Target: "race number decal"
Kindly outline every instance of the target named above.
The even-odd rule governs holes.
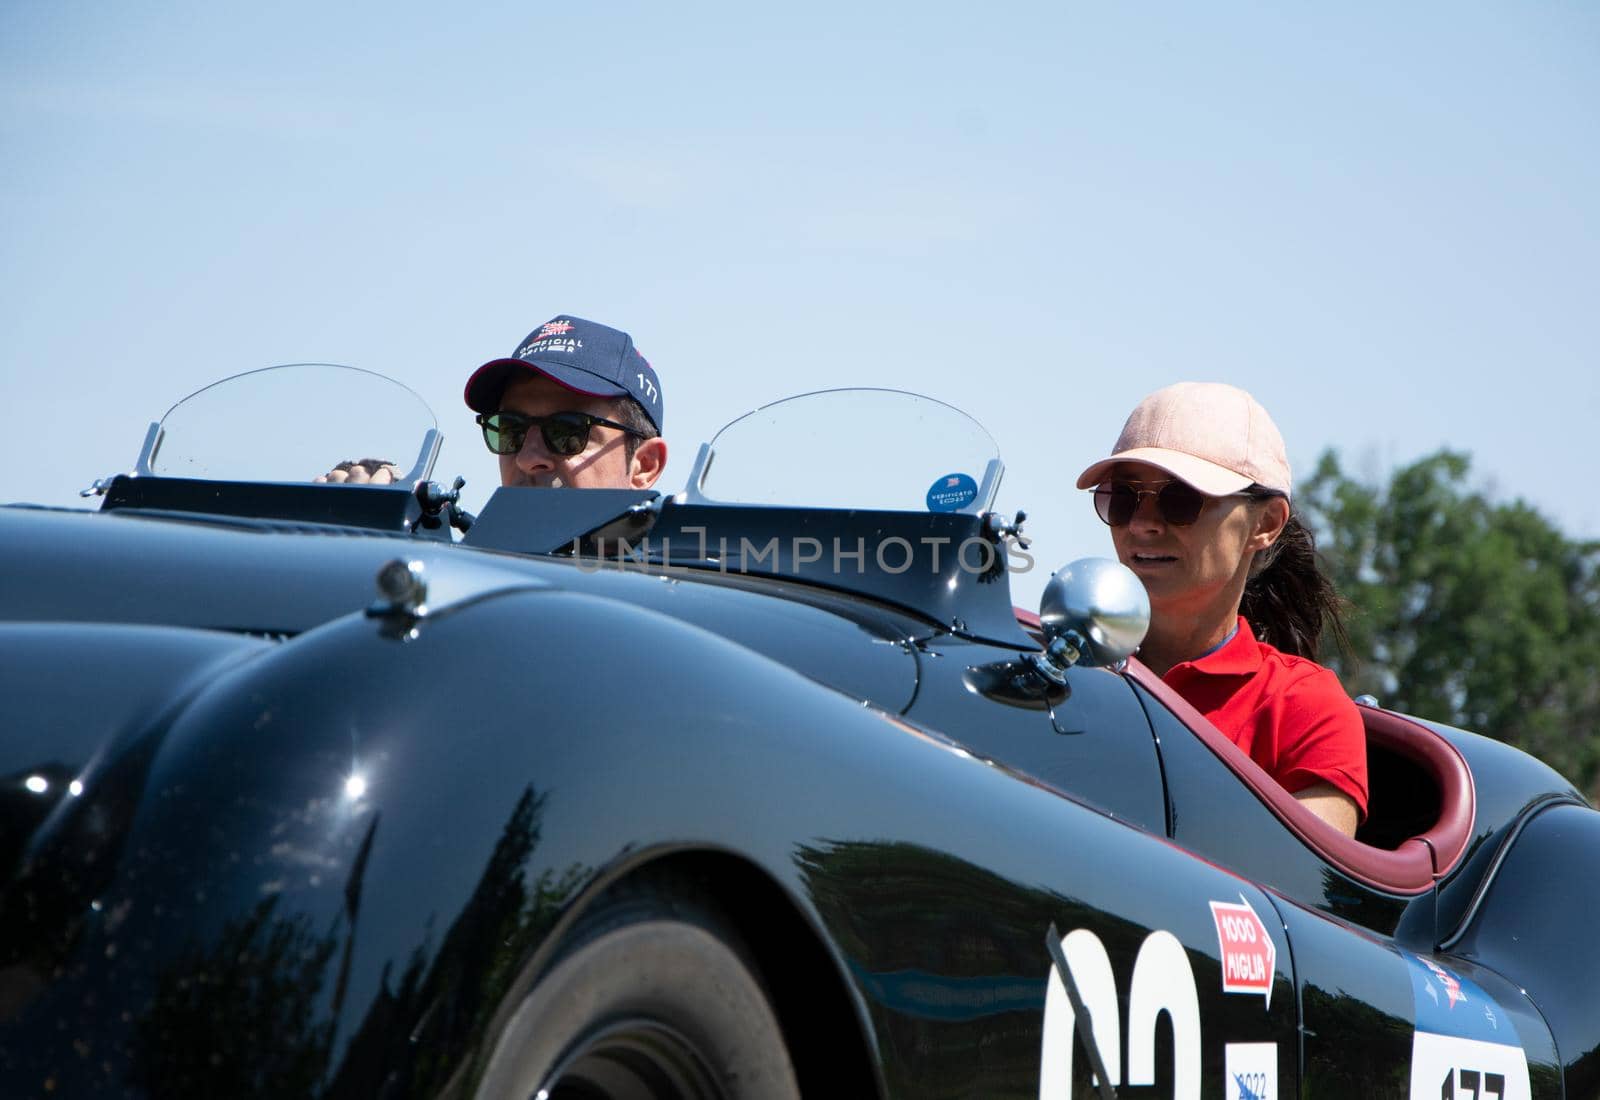
[[[1404,954],[1412,979],[1416,1014],[1409,1096],[1413,1100],[1530,1100],[1531,1092],[1525,1053],[1519,1045],[1513,1025],[1501,1008],[1477,985],[1429,959]]]
[[[1077,929],[1058,941],[1052,925],[1049,944],[1054,961],[1047,985],[1040,1070],[1039,1100],[1069,1100],[1074,1060],[1081,1044],[1105,1070],[1105,1081],[1095,1083],[1115,1088],[1123,1083],[1121,1059],[1122,1030],[1115,978],[1104,946],[1091,930]],[[1155,1040],[1158,1018],[1163,1011],[1170,1016],[1173,1040],[1173,1100],[1199,1100],[1201,1075],[1201,1030],[1198,997],[1192,970],[1181,942],[1167,930],[1149,932],[1136,955],[1128,993],[1128,1046],[1127,1085],[1149,1085],[1155,1082]],[[1092,1037],[1078,1035],[1080,1012]]]

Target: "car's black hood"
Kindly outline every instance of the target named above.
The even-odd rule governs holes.
[[[632,602],[705,628],[789,664],[827,686],[894,711],[903,709],[916,689],[916,661],[904,641],[934,628],[866,601],[798,584],[685,569],[617,568],[477,550],[430,540],[350,528],[256,522],[10,507],[0,509],[0,543],[10,548],[0,582],[0,621],[168,626],[267,637],[290,637],[373,604],[377,571],[395,558],[421,561],[428,570],[436,606],[521,588],[554,587]],[[533,645],[557,649],[582,623],[530,624]]]
[[[772,659],[843,695],[898,713],[910,705],[919,685],[918,655],[908,639],[933,633],[931,626],[859,599],[791,582],[655,567],[618,568],[478,550],[437,541],[344,528],[205,519],[160,518],[129,513],[0,507],[0,544],[9,548],[0,580],[0,638],[14,657],[0,671],[0,696],[7,704],[6,736],[0,740],[0,778],[11,777],[0,805],[0,872],[9,874],[52,817],[68,811],[86,780],[106,769],[138,772],[159,746],[163,729],[197,694],[232,667],[297,643],[299,636],[362,614],[378,600],[377,573],[396,558],[423,563],[433,616],[519,593],[566,590],[689,623]],[[461,691],[460,674],[497,649],[525,653],[528,662],[560,666],[576,648],[593,652],[583,619],[531,618],[521,636],[486,635],[439,677],[442,690]],[[616,665],[579,670],[597,684],[630,683],[629,639],[615,641]],[[134,807],[113,807],[101,793],[94,820],[123,822]]]

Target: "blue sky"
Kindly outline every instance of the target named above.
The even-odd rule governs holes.
[[[845,384],[907,387],[966,409],[991,430],[1009,464],[1001,504],[1027,509],[1042,570],[1015,586],[1030,603],[1050,565],[1110,548],[1072,476],[1106,451],[1139,396],[1180,378],[1229,381],[1254,391],[1281,425],[1298,471],[1329,446],[1371,476],[1444,445],[1472,453],[1478,478],[1501,497],[1524,496],[1573,534],[1600,538],[1600,494],[1587,488],[1600,385],[1600,8],[1585,4],[1274,4],[805,5],[487,4],[452,13],[425,4],[100,4],[15,0],[0,6],[0,369],[0,499],[76,505],[76,489],[132,463],[147,424],[181,396],[223,375],[284,361],[338,361],[393,375],[432,404],[447,438],[438,473],[467,475],[469,503],[479,503],[496,482],[458,393],[468,371],[560,311],[625,327],[662,375],[673,485],[720,423],[785,394]]]

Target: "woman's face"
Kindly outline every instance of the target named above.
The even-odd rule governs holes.
[[[1201,614],[1231,602],[1236,609],[1255,553],[1273,543],[1287,518],[1287,506],[1238,496],[1209,499],[1194,524],[1178,527],[1163,520],[1154,495],[1142,495],[1130,523],[1110,529],[1119,560],[1139,576],[1149,594],[1154,617],[1186,613]],[[1140,463],[1119,463],[1107,480],[1129,483],[1140,489],[1156,489],[1173,478],[1158,468]]]

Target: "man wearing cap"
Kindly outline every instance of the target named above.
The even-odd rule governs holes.
[[[645,489],[657,481],[667,460],[667,444],[661,437],[663,403],[659,378],[625,332],[569,315],[559,315],[530,334],[510,357],[491,360],[474,371],[465,388],[465,403],[475,411],[487,445],[498,457],[503,486]]]
[[[1368,791],[1364,725],[1334,673],[1314,661],[1325,623],[1342,637],[1336,592],[1316,563],[1314,539],[1291,506],[1291,475],[1283,439],[1264,408],[1249,393],[1227,384],[1184,382],[1151,393],[1131,413],[1109,457],[1089,465],[1076,481],[1079,489],[1092,489],[1097,514],[1109,526],[1119,560],[1139,576],[1151,600],[1151,622],[1139,659],[1314,813],[1350,836],[1366,811]]]
[[[661,436],[663,405],[660,380],[625,332],[574,316],[561,314],[527,336],[510,357],[491,360],[477,369],[466,383],[465,402],[475,412],[487,446],[498,457],[502,486],[645,489],[653,485],[664,469],[668,446]],[[387,484],[399,475],[398,469],[382,459],[343,462],[317,481]]]

